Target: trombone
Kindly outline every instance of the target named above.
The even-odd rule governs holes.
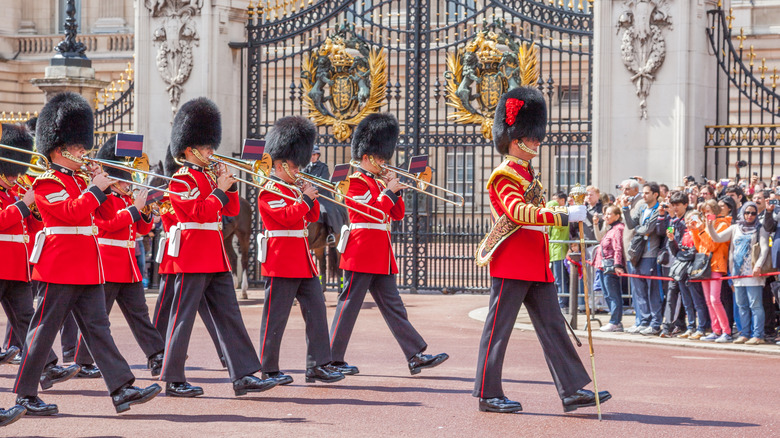
[[[116,182],[125,182],[137,186],[153,190],[157,190],[170,194],[168,195],[189,196],[192,192],[192,187],[185,181],[158,174],[131,166],[128,166],[115,161],[93,158],[85,156],[80,159],[84,164],[93,163],[102,167],[104,166],[126,171],[131,173],[132,179],[128,180],[112,177]],[[181,182],[187,187],[188,191],[184,193],[173,192],[165,188],[152,186],[141,182],[145,178],[137,178],[135,174],[142,174],[155,177],[159,177],[166,180]]]
[[[297,181],[305,182],[324,190],[333,194],[335,198],[322,197],[318,199],[325,199],[331,202],[366,216],[380,223],[384,223],[387,219],[387,215],[381,210],[375,207],[366,204],[362,204],[371,211],[379,214],[381,216],[376,216],[363,211],[357,208],[348,205],[338,199],[346,199],[358,203],[355,199],[345,195],[349,184],[347,180],[342,181],[336,184],[324,179],[307,174],[299,171],[296,175]]]
[[[263,186],[268,179],[272,165],[272,161],[269,154],[264,154],[262,160],[255,160],[251,161],[234,158],[218,154],[213,154],[207,158],[212,163],[221,164],[236,169],[240,171],[244,171],[252,175],[252,181],[235,177],[237,181],[264,190],[268,190]],[[276,191],[276,195],[294,202],[302,202],[302,192],[297,186],[286,183],[282,181],[274,181],[275,184],[285,187],[297,194],[296,198]]]
[[[394,172],[399,175],[409,179],[413,180],[414,184],[400,183],[403,188],[407,188],[457,206],[462,207],[464,204],[464,196],[440,186],[430,183],[432,175],[430,167],[428,167],[422,172],[415,174],[409,172],[405,170],[391,165],[384,164],[379,167],[382,169],[380,176],[384,176],[389,172]],[[453,200],[425,191],[429,185],[432,189],[441,191],[451,196],[458,198],[458,200]],[[360,167],[360,162],[356,160],[351,160],[350,165],[354,167]]]
[[[27,167],[35,171],[41,172],[45,172],[49,169],[50,165],[49,161],[46,156],[37,152],[19,148],[3,144],[0,144],[0,148],[16,152],[28,154],[37,159],[36,163],[15,160],[0,156],[0,161],[6,162]],[[42,161],[43,165],[40,164]]]

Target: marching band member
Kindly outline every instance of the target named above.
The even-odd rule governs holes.
[[[294,300],[297,297],[306,325],[307,354],[305,378],[307,382],[319,381],[329,383],[344,379],[344,375],[327,367],[331,360],[325,303],[316,267],[308,246],[307,225],[317,220],[320,213],[317,190],[310,184],[304,184],[302,202],[293,202],[278,195],[297,196],[290,188],[278,184],[279,180],[291,186],[296,183],[296,173],[310,161],[313,145],[317,135],[316,126],[309,120],[300,116],[279,118],[266,135],[266,151],[273,160],[276,176],[270,178],[259,195],[258,208],[265,230],[266,247],[263,251],[266,257],[261,266],[266,288],[260,335],[260,353],[263,375],[275,380],[280,384],[292,384],[293,378],[279,371],[279,348]]]
[[[116,300],[137,343],[147,358],[147,365],[151,370],[152,376],[158,376],[162,368],[164,341],[150,321],[142,281],[142,276],[135,255],[136,235],[148,234],[153,226],[151,216],[142,213],[146,203],[147,194],[146,190],[140,190],[133,199],[130,182],[118,181],[111,186],[107,199],[99,208],[104,216],[111,219],[96,218],[101,261],[105,269],[105,309],[110,313]],[[82,369],[80,376],[87,377],[100,377],[100,372],[96,367],[88,349],[84,347],[82,338],[77,349],[75,361]],[[97,158],[117,162],[121,160],[115,155],[116,135],[107,140],[97,153]],[[105,165],[104,170],[109,176],[127,181],[133,180],[130,172]]]
[[[34,182],[35,200],[42,217],[45,229],[37,235],[31,262],[35,263],[32,276],[39,291],[40,300],[27,334],[16,382],[13,389],[17,396],[17,403],[25,407],[28,415],[54,415],[59,411],[56,405],[44,403],[37,395],[37,387],[56,335],[67,315],[72,311],[79,327],[103,375],[117,413],[125,412],[132,405],[149,401],[162,390],[156,383],[144,389],[132,386],[135,379],[127,363],[118,351],[110,332],[103,288],[104,276],[94,219],[99,206],[106,200],[105,191],[113,182],[103,171],[96,171],[93,179],[78,171],[82,164],[81,157],[93,146],[93,110],[82,96],[74,93],[62,93],[55,96],[45,105],[40,114],[36,132],[37,150],[50,160],[52,168]]]
[[[545,136],[547,112],[543,94],[530,86],[511,90],[502,96],[496,109],[493,130],[493,140],[497,151],[506,158],[492,173],[487,184],[494,220],[493,228],[481,243],[476,255],[479,264],[489,264],[492,283],[488,312],[480,344],[473,397],[479,397],[479,411],[510,413],[522,410],[521,403],[505,398],[501,383],[502,368],[507,345],[521,305],[525,303],[544,352],[546,360],[566,412],[596,404],[595,393],[582,389],[590,379],[568,336],[564,319],[559,307],[553,277],[549,267],[548,239],[545,226],[565,226],[570,222],[582,221],[585,217],[585,206],[546,208],[541,182],[530,163]],[[599,395],[602,403],[612,396],[603,390]]]
[[[224,246],[221,228],[222,215],[237,215],[240,209],[235,177],[220,165],[216,173],[211,170],[209,158],[221,143],[221,120],[219,111],[215,104],[206,98],[198,98],[183,104],[174,119],[170,147],[173,157],[185,160],[185,164],[173,177],[191,184],[192,191],[188,196],[171,195],[170,199],[179,221],[169,240],[169,252],[174,256],[173,265],[176,273],[174,302],[167,334],[164,362],[161,379],[166,382],[166,395],[180,397],[195,397],[203,394],[203,390],[186,382],[184,366],[195,315],[204,295],[215,322],[236,396],[244,395],[248,392],[261,392],[276,386],[277,382],[270,379],[262,380],[252,374],[260,371],[260,363],[242,319],[235,292],[230,266]],[[185,193],[189,188],[184,184],[173,180],[170,185],[171,192]]]
[[[350,223],[349,235],[342,233],[342,239],[346,239],[346,245],[341,258],[340,268],[345,270],[344,275],[345,282],[339,295],[337,307],[331,327],[332,367],[344,374],[358,374],[358,368],[347,364],[344,359],[348,343],[367,290],[369,290],[408,362],[411,375],[417,374],[424,368],[435,367],[449,358],[446,353],[434,355],[423,354],[428,345],[408,320],[406,310],[397,288],[395,276],[398,271],[391,245],[390,220],[402,220],[404,216],[404,202],[400,195],[402,185],[393,173],[383,179],[378,177],[383,171],[381,166],[392,157],[399,135],[399,124],[393,115],[385,113],[369,115],[359,123],[354,132],[351,148],[352,159],[361,161],[359,169],[350,178],[350,184],[347,196],[359,201],[345,200],[349,205],[370,213],[362,204],[381,209],[388,217],[386,223],[380,223],[363,214],[349,210]]]
[[[175,273],[173,267],[173,258],[167,254],[168,242],[167,235],[172,227],[178,222],[167,192],[160,208],[160,220],[164,233],[161,238],[157,253],[158,265],[158,272],[160,276],[159,294],[156,302],[152,319],[152,323],[163,339],[166,335],[173,301],[174,291]],[[199,306],[198,312],[215,346],[218,356],[223,368],[227,367],[210,311],[204,296]],[[165,175],[171,177],[182,167],[175,162],[170,152],[170,148],[167,148],[165,162]]]

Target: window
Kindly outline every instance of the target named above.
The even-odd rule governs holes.
[[[65,22],[67,18],[66,12],[67,0],[59,0],[58,13],[58,33],[65,33]],[[74,5],[75,3],[76,13],[74,17],[78,26],[78,33],[81,34],[85,32],[81,25],[82,1],[80,0],[75,0]]]
[[[581,89],[579,85],[570,85],[568,86],[563,86],[559,87],[558,97],[559,99],[559,105],[562,107],[578,107],[581,102]]]
[[[446,174],[446,188],[464,196],[465,204],[473,203],[474,197],[474,151],[472,147],[466,147],[464,148],[453,148],[448,150],[446,156],[447,167],[444,171]]]
[[[456,1],[446,0],[447,4],[448,22],[452,23],[460,21],[474,13],[476,8],[476,4],[475,0],[464,0]]]
[[[587,182],[586,180],[588,163],[587,158],[587,147],[559,147],[556,159],[557,163],[557,190],[567,191],[577,183],[585,186]]]

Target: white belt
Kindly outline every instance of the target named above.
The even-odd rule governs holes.
[[[125,248],[135,248],[137,243],[133,240],[121,240],[102,238],[98,238],[98,242],[100,245],[104,245]]]
[[[547,229],[547,227],[545,226],[522,226],[522,229],[534,231],[538,231],[544,233],[546,233]]]
[[[29,241],[29,235],[23,234],[19,235],[1,234],[0,235],[0,241],[8,242],[21,243],[28,243]]]
[[[160,238],[163,239],[167,239],[168,237],[168,233],[164,232],[161,232],[160,234]]]
[[[184,223],[179,223],[178,226],[180,230],[203,230],[218,231],[222,231],[222,222],[203,223],[191,222]]]
[[[70,227],[66,226],[58,227],[50,227],[44,228],[44,232],[46,236],[53,235],[77,235],[94,236],[98,234],[98,230],[97,226],[93,225],[91,226],[76,226]]]
[[[276,237],[290,237],[303,238],[308,236],[308,229],[301,230],[269,230],[265,231],[265,236],[269,238]]]
[[[367,229],[387,231],[391,231],[391,225],[388,221],[388,223],[354,223],[350,225],[350,230],[361,229]]]

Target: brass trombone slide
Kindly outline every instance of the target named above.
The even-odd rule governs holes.
[[[126,171],[131,173],[141,173],[146,175],[159,177],[166,180],[172,181],[174,180],[183,183],[188,189],[186,193],[173,192],[167,189],[145,184],[134,180],[128,180],[112,177],[111,178],[118,182],[125,182],[135,186],[141,187],[152,190],[157,190],[162,191],[171,195],[183,196],[184,197],[191,195],[192,191],[192,187],[185,181],[176,179],[162,175],[128,166],[113,161],[94,158],[85,156],[80,159],[86,164],[90,162],[100,166],[104,166]]]
[[[297,180],[311,184],[319,189],[322,189],[333,194],[335,198],[321,197],[318,199],[324,199],[370,218],[380,223],[384,223],[387,219],[387,215],[381,210],[375,207],[365,204],[360,203],[339,190],[339,185],[335,184],[331,182],[299,171],[296,175]],[[336,197],[339,197],[353,201],[364,206],[370,210],[379,214],[381,216],[376,216],[360,210],[360,209],[350,206],[343,202],[338,201]]]
[[[26,162],[15,160],[3,157],[0,157],[0,161],[8,162],[13,164],[25,166],[37,171],[42,172],[46,172],[50,166],[49,160],[44,155],[37,152],[19,148],[3,144],[0,144],[0,148],[5,149],[16,152],[24,153],[33,156],[38,157],[39,161],[42,160],[43,165],[35,163]]]
[[[237,181],[263,190],[267,190],[264,186],[270,172],[270,155],[266,160],[266,153],[262,160],[249,161],[225,156],[218,154],[213,154],[208,159],[213,163],[221,164],[235,169],[249,173],[253,177],[253,181],[235,177]],[[285,187],[297,194],[296,198],[282,193],[275,192],[276,195],[294,202],[302,202],[302,193],[298,187],[281,181],[274,181],[274,183]]]
[[[460,207],[464,206],[464,197],[459,194],[440,186],[430,183],[430,178],[426,179],[421,178],[421,174],[426,172],[418,174],[414,174],[400,168],[391,165],[383,164],[381,166],[383,175],[390,171],[412,180],[416,183],[413,185],[401,182],[402,187],[414,190],[418,192]],[[444,192],[459,199],[458,201],[451,200],[425,190],[429,186],[436,190]],[[360,167],[360,162],[356,160],[351,160],[350,165],[354,167]]]

